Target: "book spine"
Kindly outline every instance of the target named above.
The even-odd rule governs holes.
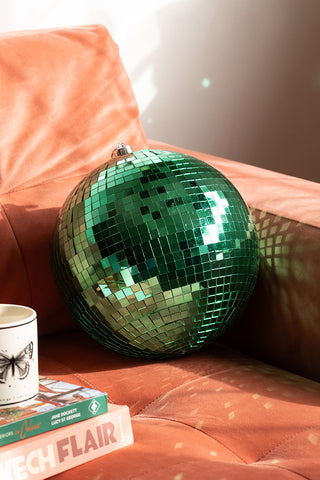
[[[65,426],[73,424],[107,412],[108,410],[107,394],[102,394],[95,397],[65,406],[56,408],[47,412],[35,414],[27,418],[15,421],[0,427],[0,446],[5,445],[41,434]]]
[[[41,434],[36,437],[18,442],[12,445],[0,447],[0,478],[7,480],[42,480],[59,473],[131,444],[133,440],[131,421],[128,407],[111,405],[109,412],[73,425],[62,427],[57,430]]]

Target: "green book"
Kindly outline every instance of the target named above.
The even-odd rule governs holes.
[[[0,447],[15,442],[52,430],[88,419],[108,412],[107,394],[87,387],[83,387],[52,379],[45,377],[39,377],[39,394],[32,402],[23,406],[17,406],[4,408],[0,408]]]

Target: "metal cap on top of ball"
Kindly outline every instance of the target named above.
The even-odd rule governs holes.
[[[53,267],[57,284],[72,315],[89,334],[105,346],[128,355],[158,358],[180,355],[197,350],[219,336],[241,312],[252,292],[256,281],[259,265],[258,240],[254,223],[245,203],[237,190],[227,178],[214,168],[200,160],[181,153],[159,150],[143,150],[135,152],[125,144],[119,144],[109,161],[86,176],[68,197],[59,214],[53,240]]]

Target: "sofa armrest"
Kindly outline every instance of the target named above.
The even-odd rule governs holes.
[[[318,266],[320,255],[320,184],[252,166],[177,147],[160,142],[149,140],[149,148],[179,151],[199,158],[221,171],[239,190],[250,209],[254,217],[259,236],[261,264],[258,281],[253,295],[244,313],[220,340],[263,360],[299,374],[318,380],[320,379],[320,366],[318,360],[318,353],[320,346],[320,300],[319,296],[320,272]]]

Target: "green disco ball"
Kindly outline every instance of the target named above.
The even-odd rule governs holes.
[[[105,346],[128,355],[157,358],[180,355],[199,349],[221,334],[240,313],[253,291],[259,267],[258,238],[252,218],[239,192],[219,171],[196,158],[175,152],[158,150],[143,150],[133,153],[130,148],[120,143],[113,158],[84,178],[68,197],[58,217],[53,240],[53,267],[57,284],[69,310],[85,331]]]

